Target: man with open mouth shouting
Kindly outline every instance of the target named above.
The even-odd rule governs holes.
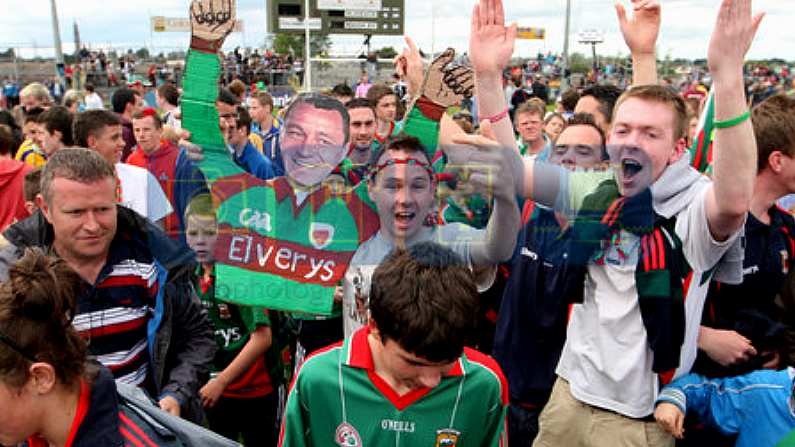
[[[716,103],[715,175],[711,182],[689,167],[685,149],[686,114],[683,100],[657,85],[638,85],[621,96],[614,110],[607,144],[619,146],[619,176],[575,172],[533,161],[523,163],[524,181],[518,192],[540,203],[573,212],[573,229],[583,243],[583,302],[573,308],[552,394],[540,417],[540,432],[534,446],[594,445],[673,446],[673,438],[654,424],[651,417],[660,385],[689,371],[696,357],[699,322],[710,278],[733,283],[743,278],[739,237],[750,205],[756,165],[756,147],[743,92],[743,60],[762,17],[751,18],[751,0],[724,0],[710,44],[708,60],[715,87]],[[494,119],[494,133],[503,145],[513,146],[510,123],[499,118],[506,107],[504,96],[499,94],[502,71],[512,56],[516,25],[505,27],[501,0],[482,0],[480,7],[488,10],[486,20],[473,21],[469,55],[475,72],[479,113]],[[637,1],[632,19],[627,19],[623,6],[617,8],[622,31],[635,59],[648,51],[652,65],[661,8],[656,1]],[[657,82],[645,75],[656,71],[636,70],[635,84]],[[644,171],[650,171],[651,186],[645,189]],[[645,165],[641,153],[651,162]]]
[[[504,158],[499,147],[489,147],[485,155],[491,157],[490,162],[485,159],[470,168],[467,181],[480,190],[491,192],[495,202],[494,209],[485,229],[477,229],[458,223],[430,226],[425,225],[436,204],[436,179],[424,147],[417,138],[405,136],[391,139],[373,155],[368,180],[369,196],[376,206],[380,224],[379,231],[357,249],[347,270],[343,290],[343,318],[346,337],[368,323],[368,298],[372,274],[384,258],[395,248],[412,246],[423,241],[437,242],[453,250],[471,267],[485,267],[476,271],[479,290],[489,289],[494,278],[495,269],[490,267],[511,257],[519,226],[519,213],[516,203],[514,182],[510,175],[500,174],[507,170],[499,164]],[[440,140],[446,151],[455,150],[449,147],[463,132],[449,116],[444,116],[441,123]],[[491,135],[490,126],[486,123],[479,138],[485,143]]]

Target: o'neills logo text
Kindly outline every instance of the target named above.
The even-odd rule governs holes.
[[[400,432],[413,433],[415,430],[415,422],[405,421],[401,421],[386,419],[381,419],[381,426],[382,430]]]

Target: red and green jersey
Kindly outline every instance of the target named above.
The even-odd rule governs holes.
[[[300,200],[285,177],[263,182],[247,174],[217,180],[213,185],[213,194],[222,200],[217,210],[219,218],[218,238],[215,253],[217,276],[226,279],[222,296],[227,300],[244,305],[257,305],[269,308],[320,314],[331,314],[334,289],[341,281],[352,257],[359,245],[371,237],[378,229],[378,215],[365,201],[366,188],[356,188],[345,194],[335,194],[328,188],[321,188]]]
[[[368,342],[369,328],[364,327],[343,342],[318,352],[306,360],[296,377],[288,397],[280,438],[279,446],[347,447],[368,446],[438,446],[457,447],[506,445],[505,420],[508,397],[507,383],[495,361],[488,356],[467,348],[451,370],[436,387],[418,389],[400,396],[382,379],[375,373],[371,351]]]
[[[249,340],[252,333],[260,326],[270,326],[270,321],[266,309],[258,307],[239,306],[217,300],[215,296],[215,276],[210,276],[207,280],[199,276],[196,283],[196,289],[203,306],[206,310],[213,327],[216,343],[218,347],[211,370],[214,374],[220,372],[231,364]],[[224,397],[239,398],[251,398],[264,396],[272,392],[272,387],[265,361],[265,356],[260,356],[252,366],[226,387],[223,393]],[[199,275],[203,267],[199,267]]]

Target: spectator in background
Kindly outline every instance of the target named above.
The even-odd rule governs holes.
[[[117,202],[133,210],[163,228],[162,220],[173,211],[169,201],[155,177],[144,168],[120,162],[125,143],[123,139],[121,122],[117,115],[111,112],[103,110],[90,110],[78,115],[73,124],[74,138],[78,146],[96,151],[114,168],[119,186],[117,193]]]
[[[262,144],[260,150],[264,156],[270,160],[275,176],[280,176],[284,175],[284,167],[281,153],[280,142],[280,133],[282,126],[282,121],[273,115],[273,107],[274,105],[272,96],[266,92],[258,92],[249,99],[249,111],[252,119],[251,134],[257,134],[261,139]]]
[[[244,102],[245,98],[246,91],[246,87],[244,83],[239,79],[234,79],[228,86],[229,91],[233,93],[239,102]]]
[[[557,105],[556,112],[561,113],[564,119],[568,120],[574,115],[574,111],[578,102],[580,98],[580,95],[576,89],[570,88],[563,93],[558,101]]]
[[[42,138],[42,146],[41,148],[45,158],[51,157],[55,152],[64,148],[74,146],[74,141],[72,131],[73,114],[64,106],[53,106],[38,116],[38,122],[41,126]]]
[[[237,164],[247,172],[262,180],[267,180],[274,177],[274,172],[269,159],[262,155],[249,140],[249,136],[252,122],[251,117],[246,109],[241,106],[237,106],[236,115],[234,119],[226,120],[226,130],[224,133],[224,138],[235,162]]]
[[[384,84],[375,84],[367,91],[367,98],[375,109],[377,122],[377,128],[375,138],[379,143],[383,144],[386,139],[393,134],[395,127],[395,122],[397,114],[397,96],[393,90],[388,86]]]
[[[355,91],[355,96],[358,98],[367,98],[368,92],[372,85],[366,72],[363,71],[356,86]]]
[[[32,168],[25,163],[15,160],[10,156],[15,144],[11,127],[4,125],[0,125],[0,198],[0,232],[4,231],[10,224],[28,217],[29,213],[26,208],[23,191],[24,177]]]
[[[158,87],[156,91],[156,99],[157,105],[163,114],[162,118],[164,125],[176,130],[181,128],[181,112],[179,106],[179,102],[180,96],[177,88],[173,83],[167,82]]]
[[[135,150],[128,159],[127,163],[146,169],[159,181],[161,187],[168,198],[174,212],[166,217],[164,228],[166,232],[171,238],[185,242],[184,229],[184,222],[185,210],[193,196],[199,193],[207,191],[206,181],[203,175],[187,157],[184,151],[169,140],[162,139],[162,122],[156,111],[150,107],[134,113],[132,121],[136,139],[139,143]]]
[[[22,161],[35,168],[43,166],[47,161],[41,148],[43,136],[41,126],[38,121],[39,116],[43,113],[44,109],[37,107],[26,110],[24,113],[23,135],[25,139],[18,149],[14,158],[19,161]]]
[[[622,90],[617,87],[610,85],[594,85],[584,90],[581,95],[575,108],[575,113],[588,113],[592,115],[598,125],[607,136],[610,132],[610,126],[614,107],[618,98],[622,95]]]
[[[549,152],[548,148],[551,143],[549,139],[543,133],[545,111],[543,102],[540,99],[534,98],[518,106],[514,115],[514,125],[519,137],[517,143],[521,156],[533,159],[543,153],[541,160],[545,160]]]
[[[566,121],[564,117],[559,113],[551,112],[546,117],[544,121],[544,132],[545,134],[553,145],[555,143],[558,137],[566,126]]]
[[[331,90],[330,95],[335,98],[339,100],[341,103],[345,104],[349,101],[354,98],[354,92],[352,88],[345,83],[334,85],[334,87]]]
[[[75,114],[81,112],[82,104],[82,98],[80,92],[74,89],[70,89],[63,95],[62,105],[68,109],[70,113]]]
[[[87,83],[85,86],[86,95],[85,96],[85,110],[100,110],[104,109],[104,105],[101,96],[96,92],[93,84]]]
[[[36,197],[40,192],[41,168],[33,168],[24,176],[23,192],[25,204],[24,205],[29,214],[32,215],[38,210],[38,206],[36,203]]]
[[[532,93],[533,97],[537,97],[543,101],[545,105],[549,102],[549,89],[546,84],[545,78],[540,74],[536,74],[532,84]]]
[[[6,125],[11,129],[13,142],[12,149],[10,154],[13,158],[24,139],[22,129],[16,121],[11,112],[4,110],[0,109],[0,125]]]
[[[370,102],[363,98],[355,98],[345,104],[350,117],[350,137],[349,148],[347,159],[350,164],[350,168],[356,175],[356,180],[360,181],[365,179],[369,165],[370,158],[376,148],[374,137],[377,128],[375,111]]]
[[[38,107],[46,108],[50,106],[53,102],[48,90],[43,84],[36,82],[29,84],[20,92],[20,105],[23,110],[27,110]]]
[[[54,103],[46,86],[38,82],[34,82],[29,84],[22,89],[20,93],[20,103],[12,112],[17,122],[24,122],[24,113],[37,108],[46,109]]]
[[[124,161],[128,158],[137,143],[133,130],[131,119],[133,115],[143,108],[143,96],[134,90],[127,88],[120,88],[113,93],[111,100],[113,111],[121,118],[123,129],[123,137],[125,141],[125,146],[121,160]]]

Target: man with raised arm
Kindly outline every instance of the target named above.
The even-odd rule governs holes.
[[[557,371],[559,378],[541,418],[537,446],[580,445],[672,445],[674,440],[649,421],[660,384],[688,371],[695,360],[699,321],[710,278],[736,283],[741,277],[741,251],[738,241],[750,204],[756,165],[756,149],[743,92],[742,64],[761,17],[751,18],[751,0],[725,0],[709,48],[709,64],[716,90],[716,175],[711,183],[687,165],[685,142],[685,107],[683,101],[659,86],[637,86],[618,100],[608,140],[614,163],[620,164],[613,174],[574,173],[533,161],[525,163],[522,194],[574,216],[574,230],[582,236],[582,252],[575,256],[586,263],[583,303],[574,307],[568,329],[567,339]],[[506,28],[500,0],[483,0],[475,7],[469,53],[475,72],[479,111],[492,122],[503,145],[513,145],[510,124],[501,116],[507,108],[499,87],[499,75],[511,57],[516,25]]]

